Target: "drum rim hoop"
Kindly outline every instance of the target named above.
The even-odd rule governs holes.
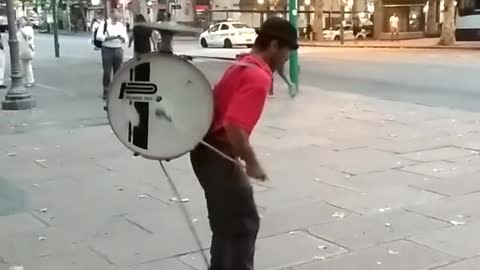
[[[200,74],[203,79],[208,85],[210,89],[213,89],[208,79],[204,73],[196,66],[190,62],[186,59],[179,56],[175,54],[163,54],[156,52],[152,52],[150,53],[142,54],[134,57],[122,64],[122,65],[116,74],[112,78],[111,84],[116,81],[124,69],[130,69],[133,64],[137,62],[142,61],[146,59],[160,56],[171,57],[185,62],[191,66],[195,70]],[[148,155],[145,155],[141,153],[136,153],[146,159],[153,160],[163,160],[168,161],[176,159],[181,157],[189,153],[194,150],[197,145],[201,143],[200,140],[193,148],[179,154],[161,158]],[[130,151],[135,152],[131,149],[122,141],[117,133],[112,126],[111,121],[111,117],[109,108],[110,100],[110,91],[107,96],[106,104],[107,112],[107,116],[109,123],[110,128],[120,142]],[[203,137],[207,134],[214,117],[213,98],[213,93],[211,92],[210,98],[212,106],[209,117],[210,123],[209,127],[203,136]]]

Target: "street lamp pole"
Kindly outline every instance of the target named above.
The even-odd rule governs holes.
[[[343,46],[344,42],[344,35],[345,17],[345,0],[341,0],[340,3],[340,17],[341,21],[340,30],[340,37],[341,43]]]
[[[58,26],[57,9],[57,5],[58,5],[56,0],[52,0],[51,3],[53,20],[53,24],[54,42],[54,48],[55,56],[56,58],[60,57],[59,47],[58,32]]]
[[[299,71],[298,56],[298,52],[299,51],[295,50],[290,53],[289,62],[289,66],[290,78],[292,82],[296,85],[296,86],[298,90],[299,84]],[[298,30],[298,21],[297,0],[289,0],[289,20],[292,25]]]
[[[2,104],[2,110],[23,110],[32,108],[36,106],[36,103],[27,89],[23,86],[22,77],[23,77],[20,71],[19,46],[16,33],[17,33],[15,16],[14,9],[13,0],[6,0],[6,8],[8,21],[9,45],[10,52],[11,72],[11,87],[8,91]]]

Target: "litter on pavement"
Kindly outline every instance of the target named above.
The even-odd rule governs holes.
[[[188,202],[191,200],[188,198],[181,198],[180,200],[176,197],[172,197],[171,199],[170,197],[170,201],[175,202]]]
[[[450,221],[451,224],[455,226],[465,225],[467,223],[464,221],[457,221],[454,220]]]
[[[336,212],[331,216],[333,217],[340,218],[338,219],[343,219],[345,217],[345,213],[341,212]]]
[[[392,250],[388,250],[388,254],[393,255],[398,255],[399,253],[399,252]]]

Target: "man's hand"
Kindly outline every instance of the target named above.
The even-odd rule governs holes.
[[[250,177],[260,181],[265,181],[267,180],[267,176],[266,173],[262,167],[258,162],[253,162],[249,164],[247,162],[246,167],[246,174]]]
[[[125,38],[124,38],[120,35],[118,35],[117,38],[121,40],[122,43],[125,43],[126,42]]]

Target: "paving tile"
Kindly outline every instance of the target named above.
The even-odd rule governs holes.
[[[462,157],[473,156],[472,151],[455,147],[443,147],[434,149],[421,151],[400,155],[400,157],[407,159],[421,162],[425,162],[445,160],[449,160]]]
[[[0,236],[7,234],[14,234],[24,232],[29,232],[39,230],[45,228],[45,224],[41,223],[40,221],[36,219],[29,213],[21,213],[13,215],[5,216],[0,216],[0,226],[2,229],[0,232]]]
[[[77,270],[83,270],[87,269],[96,270],[115,270],[116,266],[111,262],[109,262],[103,258],[98,254],[86,247],[82,247],[77,249],[66,252],[60,252],[46,256],[42,257],[36,264],[30,265],[24,265],[25,269],[50,270],[58,270],[62,269]]]
[[[393,209],[406,207],[410,205],[415,205],[439,199],[445,197],[440,195],[430,192],[409,187],[397,186],[393,186],[386,189],[382,189],[380,188],[361,193],[356,193],[350,196],[328,201],[331,204],[357,213],[366,214],[370,214],[378,211],[378,209],[385,208],[391,208]]]
[[[255,269],[270,270],[284,268],[290,266],[308,262],[320,257],[326,258],[336,256],[345,253],[346,250],[327,242],[313,237],[303,232],[298,232],[294,233],[278,235],[257,240],[257,245],[255,259]],[[198,270],[205,270],[199,253],[184,255],[182,261]]]
[[[477,207],[471,207],[480,204],[480,192],[465,195],[446,198],[424,204],[406,207],[408,210],[427,216],[436,218],[448,222],[454,221],[465,222],[480,221],[480,209]]]
[[[402,241],[393,242],[371,248],[358,251],[325,260],[320,260],[291,268],[295,270],[329,270],[333,269],[340,270],[369,270],[373,269],[390,270],[423,270],[428,269],[454,261],[459,259],[434,250],[407,241],[401,240]]]
[[[165,258],[196,251],[195,245],[188,231],[180,230],[165,232],[162,234],[149,233],[132,223],[127,221],[119,217],[106,225],[104,230],[97,233],[89,243],[93,250],[98,253],[103,255],[116,265],[129,266],[136,265],[154,260]]]
[[[437,270],[477,270],[479,265],[480,265],[480,257],[476,257],[474,258],[462,260],[459,262],[454,263],[449,265],[437,268],[434,269]]]
[[[375,129],[375,133],[377,137],[396,140],[417,140],[423,137],[428,136],[431,138],[435,138],[447,136],[448,134],[441,130],[430,129],[430,130],[423,129],[409,123],[405,124],[401,124],[394,122],[390,121],[386,121],[382,123]]]
[[[28,192],[18,183],[12,179],[0,176],[0,217],[3,216],[13,215],[24,212],[27,212],[30,207],[30,200],[28,196]]]
[[[453,140],[451,137],[444,137],[446,136],[436,137],[432,138],[432,137],[425,138],[423,137],[408,140],[408,139],[403,138],[396,139],[392,138],[383,142],[379,141],[376,145],[371,146],[371,148],[400,154],[432,149],[440,147],[445,147],[451,145]]]
[[[36,187],[30,189],[28,194],[31,200],[32,210],[39,217],[53,226],[62,228],[75,227],[78,225],[78,220],[82,220],[83,226],[79,229],[86,232],[93,230],[111,216],[140,211],[158,211],[160,214],[163,208],[168,206],[163,202],[154,198],[157,191],[150,188],[139,185],[135,181],[119,180],[122,178],[115,176],[103,175],[96,177],[90,177],[81,180],[75,179],[66,179],[44,183]],[[47,207],[48,211],[44,213],[39,210]],[[143,194],[148,194],[146,198],[138,198]]]
[[[0,257],[9,264],[22,265],[27,269],[40,269],[44,270],[51,269],[73,269],[77,270],[84,269],[91,269],[95,266],[105,266],[105,270],[109,264],[107,261],[91,252],[85,243],[86,238],[79,239],[75,234],[79,227],[66,230],[50,227],[45,227],[31,228],[9,232],[2,231],[0,237],[2,239],[0,247]],[[78,263],[80,267],[75,267],[74,263]],[[62,265],[66,267],[56,267]],[[92,266],[90,267],[83,268],[85,266]],[[2,265],[0,261],[0,270]],[[20,228],[22,224],[18,224]]]
[[[469,258],[480,254],[480,247],[477,241],[473,241],[472,237],[479,234],[480,228],[480,222],[475,222],[473,223],[469,223],[465,225],[454,226],[411,237],[410,239],[415,242],[458,257],[463,258]]]
[[[161,270],[192,270],[192,268],[183,263],[179,258],[168,258],[170,259],[166,259],[158,260],[146,263],[125,268],[125,270],[152,270],[156,269]]]
[[[112,270],[116,269],[114,265],[108,262],[93,252],[87,247],[80,247],[76,248],[59,251],[54,254],[45,254],[41,256],[37,253],[18,254],[18,258],[13,259],[9,259],[8,264],[9,267],[1,268],[6,270],[15,265],[20,265],[24,267],[24,269],[49,270],[59,270],[63,269],[80,270],[90,269],[95,270]]]
[[[333,216],[336,212],[341,212],[345,215],[344,218],[348,218],[353,215],[352,213],[329,205],[321,201],[316,202],[298,203],[275,209],[270,210],[268,208],[261,212],[262,216],[260,229],[259,233],[260,237],[269,236],[296,230],[305,230],[312,225],[328,223],[337,220],[338,218]]]
[[[470,166],[469,164],[461,164],[452,162],[440,161],[432,161],[434,162],[422,163],[405,167],[400,170],[402,170],[424,175],[429,176],[441,178],[442,177],[453,177],[471,173],[473,173],[480,170],[479,167]]]
[[[352,191],[339,187],[317,182],[311,177],[306,178],[305,182],[303,182],[300,189],[298,184],[293,181],[289,184],[272,184],[272,189],[268,191],[257,193],[255,196],[256,204],[270,210],[283,209],[291,205],[296,205],[300,202],[309,203],[307,202],[330,201],[344,198],[345,200],[357,194]]]
[[[466,140],[459,140],[454,143],[455,146],[459,147],[473,150],[480,151],[480,140],[478,139],[468,139]]]
[[[352,174],[363,174],[371,172],[380,171],[395,168],[400,168],[415,163],[404,160],[399,157],[397,157],[393,154],[367,148],[362,148],[358,149],[352,149],[334,153],[333,155],[329,157],[329,166],[339,171],[346,172]],[[364,158],[368,156],[368,159]]]
[[[450,134],[456,136],[461,135],[463,136],[472,133],[476,133],[479,131],[480,127],[477,125],[461,119],[457,119],[453,118],[454,119],[439,119],[435,120],[425,121],[424,126],[425,128],[429,128],[438,129],[444,130]]]
[[[480,173],[475,173],[469,174],[448,178],[443,178],[439,179],[431,178],[426,178],[426,181],[423,181],[415,183],[411,183],[411,185],[422,189],[432,191],[437,193],[451,196],[455,196],[462,195],[475,192],[480,191],[480,181],[478,181],[480,178]]]
[[[348,248],[354,250],[375,246],[387,242],[399,239],[429,231],[449,226],[449,224],[401,210],[384,210],[385,212],[377,212],[376,214],[365,216],[355,216],[330,223],[314,226],[310,228],[311,233],[332,242]]]
[[[394,187],[405,187],[418,184],[419,185],[426,182],[427,177],[395,169],[365,174],[350,177],[345,179],[344,184],[352,189],[366,192],[379,189],[385,190]]]
[[[125,215],[127,221],[145,230],[156,237],[164,239],[164,241],[173,241],[187,243],[191,243],[193,238],[187,223],[186,222],[178,205],[173,205],[166,208],[159,209],[158,213],[153,213],[150,211],[145,211],[139,210]],[[201,240],[203,248],[207,248],[210,246],[211,232],[205,203],[197,205],[193,203],[189,202],[187,206],[193,222]],[[171,255],[176,255],[172,253]]]

